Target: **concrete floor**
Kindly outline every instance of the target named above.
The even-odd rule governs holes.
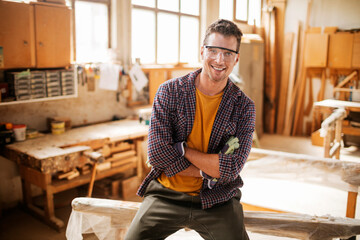
[[[20,206],[12,209],[3,210],[0,219],[0,240],[65,240],[65,228],[58,232],[49,227],[36,218],[35,218]],[[323,147],[311,146],[311,141],[309,137],[289,137],[265,134],[261,136],[260,141],[261,148],[295,153],[299,153],[322,157],[323,155]],[[66,222],[66,224],[71,212],[70,201],[77,196],[78,191],[74,190],[71,190],[55,196],[56,216]],[[356,147],[341,149],[341,160],[360,161],[360,149]],[[291,238],[272,237],[251,233],[248,234],[252,240],[273,240],[277,239],[286,240]],[[168,240],[183,240],[184,238],[181,231],[176,237],[169,237]],[[194,240],[201,239],[195,232],[186,239],[192,239]],[[253,182],[246,185],[256,186],[256,183]],[[245,190],[243,193],[243,198],[246,199],[244,195]],[[359,206],[357,209],[359,215]]]

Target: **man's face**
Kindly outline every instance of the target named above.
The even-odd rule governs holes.
[[[201,47],[201,56],[203,67],[203,72],[209,79],[213,81],[218,82],[225,80],[226,81],[231,73],[236,63],[238,62],[239,54],[235,53],[237,44],[236,37],[234,36],[227,37],[217,32],[210,34],[206,45]]]

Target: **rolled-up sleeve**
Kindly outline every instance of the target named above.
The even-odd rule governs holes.
[[[169,88],[169,84],[164,83],[160,86],[155,96],[153,106],[150,125],[148,143],[148,152],[149,162],[153,167],[162,171],[169,177],[173,176],[179,172],[183,171],[191,165],[189,161],[184,158],[180,154],[173,146],[174,142],[173,137],[173,127],[171,121],[171,114],[174,114],[175,105],[177,102],[171,94],[173,94]]]
[[[233,154],[228,155],[220,153],[219,156],[219,169],[220,173],[219,184],[227,184],[235,180],[239,177],[240,172],[244,166],[250,152],[252,144],[253,133],[255,129],[255,107],[253,102],[249,101],[247,105],[242,108],[241,116],[237,122],[236,132],[235,136],[239,139],[239,148],[235,150]]]

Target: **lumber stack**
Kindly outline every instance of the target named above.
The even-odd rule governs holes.
[[[318,27],[309,27],[309,21],[311,16],[312,0],[308,0],[308,7],[304,23],[299,22],[297,31],[281,34],[284,20],[283,15],[284,7],[279,2],[268,0],[268,6],[264,12],[265,48],[265,79],[264,124],[265,132],[289,135],[310,135],[319,128],[323,119],[321,115],[314,116],[316,121],[312,123],[313,103],[330,98],[341,100],[352,101],[354,94],[360,95],[360,79],[359,75],[360,63],[360,33],[352,30],[341,30],[334,26]],[[333,87],[333,96],[328,96],[329,84]]]

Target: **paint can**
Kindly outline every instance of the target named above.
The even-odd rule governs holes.
[[[16,124],[18,125],[13,125],[13,131],[15,136],[15,140],[18,141],[22,141],[26,140],[26,125],[24,124]]]
[[[53,121],[51,122],[52,130],[52,134],[56,135],[61,134],[65,132],[65,122],[63,121]]]

